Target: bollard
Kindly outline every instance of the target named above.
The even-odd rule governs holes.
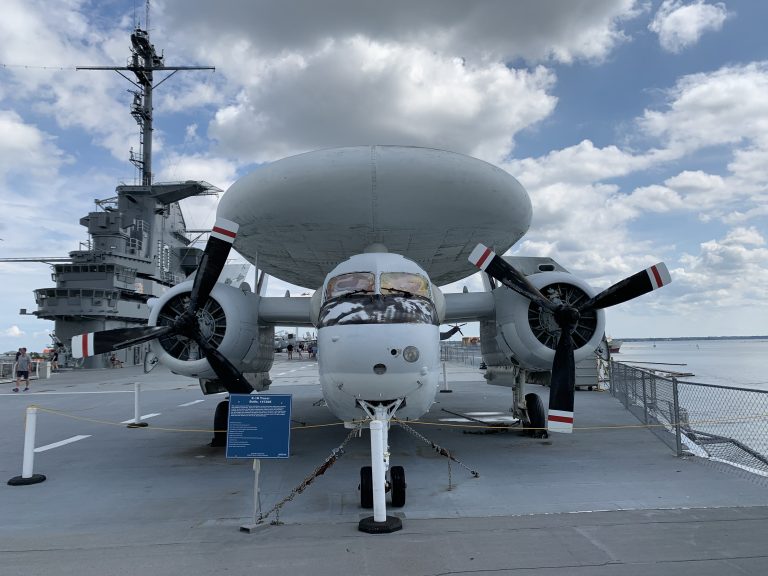
[[[442,393],[452,393],[452,389],[448,389],[447,386],[446,365],[445,361],[442,363],[443,385],[439,392]]]
[[[130,428],[147,427],[149,423],[141,421],[140,402],[140,394],[141,386],[140,382],[135,382],[134,408],[135,410],[134,422],[128,424],[127,427]]]
[[[266,525],[262,522],[259,521],[261,514],[260,489],[260,472],[261,464],[260,459],[253,459],[253,466],[254,477],[253,494],[254,503],[253,514],[253,523],[241,525],[240,531],[250,533],[255,532]]]
[[[17,476],[9,480],[7,484],[13,486],[28,485],[42,482],[47,479],[45,475],[37,474],[33,474],[34,456],[34,450],[36,430],[37,406],[28,406],[26,413],[25,434],[22,472],[22,476]]]

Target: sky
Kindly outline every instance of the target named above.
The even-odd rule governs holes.
[[[235,180],[265,164],[293,154],[327,147],[378,143],[428,146],[463,153],[494,163],[518,178],[531,196],[534,214],[530,232],[508,252],[519,256],[550,256],[599,290],[659,261],[665,261],[674,280],[670,286],[607,311],[607,333],[615,337],[660,337],[768,334],[768,47],[764,33],[768,3],[743,0],[522,0],[318,1],[312,0],[154,0],[151,5],[149,27],[152,41],[168,65],[215,65],[216,71],[181,71],[155,90],[155,181],[207,180],[225,191]],[[118,183],[134,183],[137,174],[128,160],[130,147],[138,151],[138,127],[129,113],[131,84],[114,72],[74,71],[80,65],[124,65],[129,55],[130,33],[137,23],[146,26],[145,4],[137,0],[4,0],[0,31],[0,187],[4,217],[0,219],[0,257],[64,256],[88,239],[79,219],[94,209],[94,199],[111,197]],[[36,310],[33,289],[53,286],[50,266],[40,263],[0,263],[0,351],[47,347],[53,323],[18,314],[20,308]],[[214,222],[216,197],[183,201],[188,228],[207,228]],[[447,291],[481,290],[478,275],[447,287]],[[269,294],[308,292],[271,279]]]

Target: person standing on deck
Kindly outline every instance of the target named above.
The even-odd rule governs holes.
[[[31,357],[27,353],[27,349],[23,347],[20,350],[16,362],[16,386],[13,390],[13,392],[19,392],[20,385],[22,380],[26,381],[24,391],[29,391],[29,373],[31,362]]]

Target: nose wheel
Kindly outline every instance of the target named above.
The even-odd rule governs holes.
[[[393,507],[402,507],[405,505],[406,497],[406,485],[404,469],[402,466],[393,466],[390,471],[391,502]]]
[[[406,485],[404,468],[401,466],[393,466],[390,471],[390,479],[385,486],[385,491],[389,491],[391,496],[391,505],[398,508],[403,507],[406,501]],[[366,509],[374,508],[373,478],[373,471],[371,466],[365,466],[360,468],[360,482],[359,486],[360,494],[360,507]]]

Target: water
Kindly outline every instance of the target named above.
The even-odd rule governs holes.
[[[768,391],[768,338],[760,339],[717,340],[680,340],[670,341],[664,340],[635,342],[625,341],[618,354],[613,355],[614,360],[622,362],[654,362],[686,365],[682,366],[667,365],[659,366],[636,364],[642,368],[658,368],[695,374],[680,380],[725,386],[750,388]]]

